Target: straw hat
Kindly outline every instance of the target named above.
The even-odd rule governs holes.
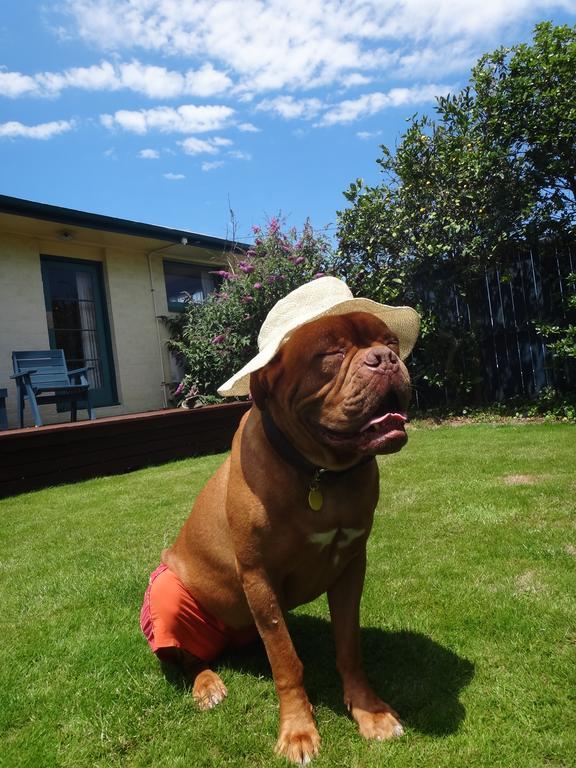
[[[354,298],[348,286],[342,281],[334,277],[326,276],[302,285],[277,302],[268,314],[262,325],[258,338],[259,353],[217,390],[220,395],[228,397],[248,395],[250,374],[265,366],[274,356],[283,343],[288,339],[294,330],[307,323],[318,318],[331,315],[339,315],[352,312],[367,312],[383,320],[398,338],[400,349],[400,357],[403,361],[410,353],[416,341],[419,332],[420,318],[416,311],[409,307],[394,307],[381,304],[366,298]]]

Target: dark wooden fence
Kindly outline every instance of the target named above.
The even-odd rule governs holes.
[[[465,303],[455,290],[449,290],[447,301],[445,290],[443,303],[439,304],[433,287],[423,291],[425,301],[440,316],[440,322],[454,329],[456,335],[473,329],[480,347],[483,400],[501,401],[514,396],[532,397],[545,387],[572,388],[576,387],[576,365],[555,361],[535,327],[541,323],[562,325],[568,322],[576,323],[576,313],[567,309],[566,298],[570,290],[568,274],[576,272],[576,247],[572,245],[542,244],[532,249],[519,249],[509,255],[504,265],[488,271],[473,286],[471,303]],[[430,387],[422,386],[418,396],[422,406],[437,405],[452,398],[448,391],[436,392]]]
[[[568,288],[566,276],[576,269],[571,251],[568,247],[565,251],[553,250],[549,252],[541,250],[520,256],[503,271],[498,269],[486,274],[486,312],[483,317],[484,337],[490,340],[489,348],[492,364],[487,367],[487,383],[489,391],[499,400],[512,395],[533,395],[544,387],[566,383],[571,384],[573,372],[569,366],[555,364],[535,326],[542,322],[563,323],[566,319],[566,307],[563,297]]]

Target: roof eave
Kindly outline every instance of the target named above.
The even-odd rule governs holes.
[[[180,243],[207,249],[228,250],[234,246],[244,249],[250,248],[247,244],[187,231],[97,214],[84,212],[73,209],[41,203],[4,195],[0,195],[0,212],[25,217],[49,221],[65,225],[110,232],[137,237],[151,238],[169,243]]]

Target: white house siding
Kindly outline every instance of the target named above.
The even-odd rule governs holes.
[[[38,244],[37,240],[6,235],[0,237],[0,388],[8,388],[8,400],[9,426],[15,426],[16,401],[14,382],[8,378],[13,373],[11,357],[12,350],[23,349],[39,349],[48,348],[48,332],[39,257]]]
[[[148,259],[146,252],[132,252],[106,249],[105,278],[109,294],[111,335],[114,341],[114,352],[119,398],[130,413],[134,412],[162,408],[164,404],[162,363],[149,274]],[[161,313],[166,314],[166,298]]]

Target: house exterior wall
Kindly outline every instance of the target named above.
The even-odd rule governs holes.
[[[165,406],[163,394],[162,353],[158,341],[157,322],[151,290],[147,255],[144,251],[135,252],[107,249],[104,270],[109,302],[109,317],[119,401],[125,409],[121,413],[159,409]]]
[[[166,408],[166,383],[171,380],[169,355],[165,343],[168,335],[164,325],[157,318],[168,313],[163,267],[162,251],[150,253],[137,247],[133,249],[37,239],[17,234],[0,234],[0,386],[8,389],[7,407],[9,428],[18,427],[16,389],[14,381],[9,378],[12,373],[11,351],[18,349],[49,349],[49,339],[41,271],[41,255],[98,261],[102,264],[118,399],[118,404],[96,409],[96,418]],[[58,413],[55,406],[45,405],[40,407],[44,424],[68,421],[69,413]],[[25,426],[33,425],[30,409],[25,407]],[[79,418],[85,418],[86,411],[79,411]],[[198,263],[198,258],[190,258],[191,262]]]

